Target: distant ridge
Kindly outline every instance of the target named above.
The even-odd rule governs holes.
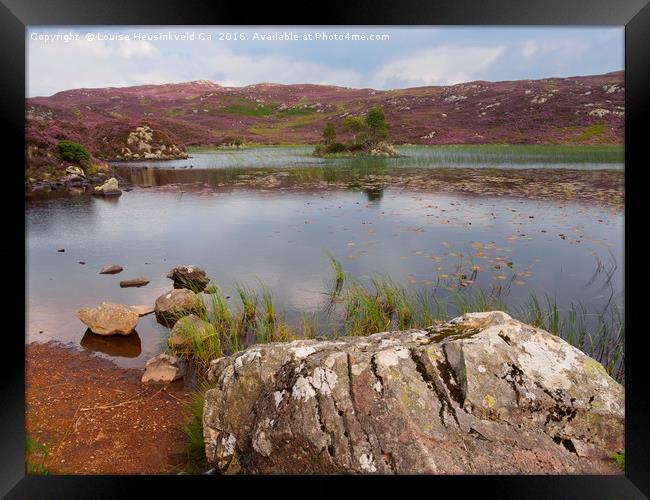
[[[622,144],[624,120],[624,72],[617,71],[601,75],[494,82],[476,81],[447,86],[432,86],[390,90],[359,89],[319,84],[281,84],[266,82],[240,87],[226,86],[207,80],[173,83],[91,89],[87,88],[62,91],[49,97],[35,97],[26,99],[28,144],[35,148],[48,148],[61,137],[79,141],[101,158],[109,159],[122,149],[104,147],[108,143],[119,144],[125,131],[146,125],[179,147],[217,145],[238,139],[265,144],[320,142],[325,123],[334,122],[340,139],[346,139],[341,123],[347,116],[365,113],[372,106],[382,107],[391,126],[391,137],[397,143],[428,144],[477,144],[500,143],[557,144]]]

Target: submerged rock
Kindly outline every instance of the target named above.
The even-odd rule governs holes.
[[[123,267],[119,265],[111,265],[103,267],[100,271],[99,274],[115,274],[119,273],[123,271]]]
[[[178,357],[162,353],[148,360],[145,366],[145,370],[141,379],[142,383],[165,383],[174,381],[183,377],[186,369],[184,362]]]
[[[195,291],[203,291],[207,286],[210,280],[205,271],[195,266],[189,265],[187,266],[179,266],[172,269],[166,276],[168,278],[173,280],[174,284],[174,288],[186,288]]]
[[[138,322],[139,318],[138,313],[134,311],[131,307],[124,305],[106,302],[102,302],[99,306],[92,308],[82,308],[77,313],[78,318],[95,334],[104,335],[127,335],[133,332]]]
[[[304,340],[253,346],[241,353],[212,361],[207,376],[214,387],[205,393],[204,430],[207,457],[220,471],[228,473],[479,474],[565,474],[620,473],[607,455],[624,448],[624,388],[607,375],[602,365],[556,336],[518,321],[499,311],[466,315],[431,329],[381,333],[366,337],[346,337],[331,341]]]
[[[175,348],[184,349],[191,348],[194,341],[204,341],[209,337],[218,335],[213,325],[193,314],[191,314],[178,320],[172,328],[169,340],[169,344]]]
[[[158,297],[155,302],[155,311],[157,315],[165,319],[174,321],[184,314],[198,311],[202,307],[203,303],[199,296],[190,290],[184,288],[182,289],[174,289]]]
[[[137,312],[140,317],[153,313],[155,310],[154,306],[146,305],[136,305],[130,307]]]

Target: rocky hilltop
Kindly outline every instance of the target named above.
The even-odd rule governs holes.
[[[182,152],[185,146],[217,145],[238,139],[260,143],[316,143],[320,141],[324,125],[330,121],[339,126],[347,116],[365,114],[371,107],[378,106],[384,110],[395,143],[432,144],[505,143],[622,143],[624,119],[624,72],[615,72],[603,75],[496,82],[477,81],[449,86],[422,87],[384,91],[309,84],[287,85],[264,83],[242,87],[228,87],[202,80],[188,83],[63,91],[49,97],[27,98],[28,143],[47,142],[47,137],[65,138],[81,142],[100,158],[109,159],[125,155],[127,146],[133,155],[154,154],[159,149],[162,155],[175,145]],[[144,126],[150,127],[155,137],[151,150],[134,150],[126,142],[130,133]]]
[[[346,337],[331,341],[306,340],[253,346],[238,354],[212,361],[208,376],[213,388],[206,391],[203,418],[206,456],[221,473],[477,474],[587,474],[622,473],[608,456],[624,448],[624,390],[599,363],[554,335],[520,322],[499,311],[469,314],[429,329],[380,333],[365,337]]]

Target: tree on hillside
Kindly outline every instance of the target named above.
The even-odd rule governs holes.
[[[383,110],[378,107],[373,107],[368,112],[365,121],[368,127],[372,142],[379,142],[387,139],[388,135],[388,125],[385,120],[385,116]]]
[[[346,118],[343,123],[344,129],[353,134],[353,141],[356,145],[356,143],[363,142],[362,139],[363,131],[365,130],[366,126],[365,120],[360,116],[352,116]]]
[[[326,124],[323,134],[324,140],[326,145],[330,145],[336,142],[336,130],[334,124],[330,122]]]

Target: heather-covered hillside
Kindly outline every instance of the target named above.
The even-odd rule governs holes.
[[[478,81],[450,86],[413,88],[385,91],[306,84],[302,85],[284,85],[265,83],[243,87],[226,87],[203,80],[188,83],[95,89],[78,89],[61,92],[52,96],[27,99],[27,138],[33,152],[47,150],[60,139],[70,139],[84,144],[97,158],[104,159],[183,156],[186,146],[220,145],[237,139],[259,143],[315,143],[320,141],[324,124],[331,122],[336,125],[341,138],[345,138],[341,125],[346,116],[364,113],[372,106],[382,107],[391,126],[391,137],[397,143],[430,144],[502,143],[581,144],[623,143],[624,118],[624,73],[616,72],[603,75],[499,82]],[[142,144],[142,127],[147,131]]]

